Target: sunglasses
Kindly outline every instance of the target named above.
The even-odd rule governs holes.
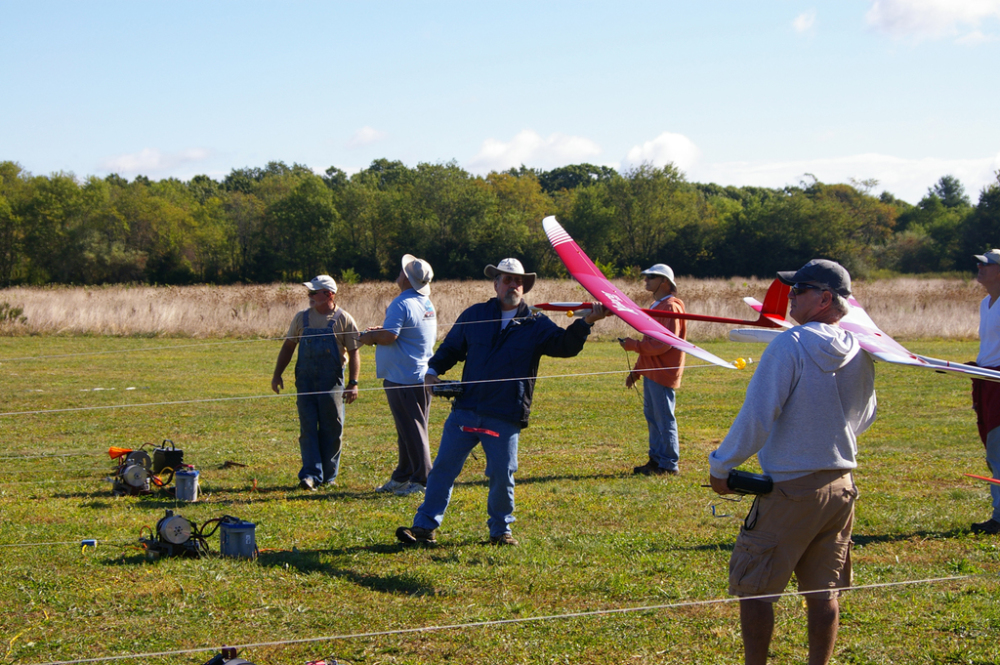
[[[506,275],[501,276],[501,281],[506,285],[515,284],[519,286],[523,286],[524,281],[523,277],[518,276]]]
[[[307,292],[309,296],[314,296],[326,293],[329,293],[326,291],[322,291],[324,290],[317,291],[311,290]]]
[[[809,290],[813,290],[824,291],[823,287],[816,285],[805,283],[796,283],[791,286],[791,290],[797,297]]]

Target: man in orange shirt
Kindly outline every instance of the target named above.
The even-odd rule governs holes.
[[[626,338],[620,341],[622,348],[639,354],[638,360],[626,379],[625,386],[631,388],[641,375],[643,380],[644,412],[649,431],[649,458],[646,464],[634,468],[633,473],[644,475],[678,475],[679,445],[677,425],[675,417],[675,390],[680,386],[684,363],[684,352],[645,335],[641,340]],[[673,271],[668,265],[660,263],[642,272],[645,282],[645,289],[653,294],[654,302],[649,308],[681,313],[685,312],[683,302],[676,297],[677,290]],[[686,339],[686,321],[674,318],[660,318],[662,324],[680,338]]]

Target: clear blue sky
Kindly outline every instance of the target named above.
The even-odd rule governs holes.
[[[463,2],[86,1],[0,0],[0,159],[17,161],[30,172],[189,178],[201,172],[219,179],[233,169],[278,160],[303,163],[320,172],[333,165],[353,173],[380,157],[416,164],[452,160],[476,174],[523,164],[546,169],[584,161],[621,168],[644,161],[677,163],[692,181],[773,186],[796,184],[809,172],[826,183],[876,177],[884,189],[915,203],[942,174],[959,176],[974,201],[1000,165],[1000,84],[1000,0],[683,1]]]

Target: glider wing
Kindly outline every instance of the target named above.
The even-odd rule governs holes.
[[[593,296],[612,312],[638,331],[698,358],[724,367],[736,369],[734,365],[676,336],[647,314],[609,281],[558,222],[553,215],[543,219],[543,227],[553,247],[573,277]]]
[[[840,322],[840,326],[856,335],[862,348],[870,354],[874,359],[891,363],[922,368],[971,379],[977,378],[996,382],[1000,382],[1000,372],[974,366],[914,354],[879,329],[855,298],[852,296],[847,299],[851,306],[849,313]]]

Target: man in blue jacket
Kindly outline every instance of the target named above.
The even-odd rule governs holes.
[[[496,297],[468,308],[460,316],[428,364],[425,383],[429,388],[440,381],[438,377],[461,361],[465,362],[462,378],[463,390],[445,424],[440,446],[427,482],[424,501],[415,514],[412,527],[400,527],[395,534],[403,544],[436,543],[435,531],[441,524],[451,496],[454,483],[474,447],[481,444],[486,458],[486,475],[489,479],[488,522],[491,543],[495,545],[518,545],[510,531],[514,508],[514,474],[517,469],[518,434],[528,423],[537,367],[541,356],[573,357],[581,351],[593,325],[608,315],[599,303],[592,313],[563,329],[542,314],[532,314],[522,297],[534,286],[536,273],[525,273],[520,260],[509,258],[485,268],[485,275],[493,280]]]

